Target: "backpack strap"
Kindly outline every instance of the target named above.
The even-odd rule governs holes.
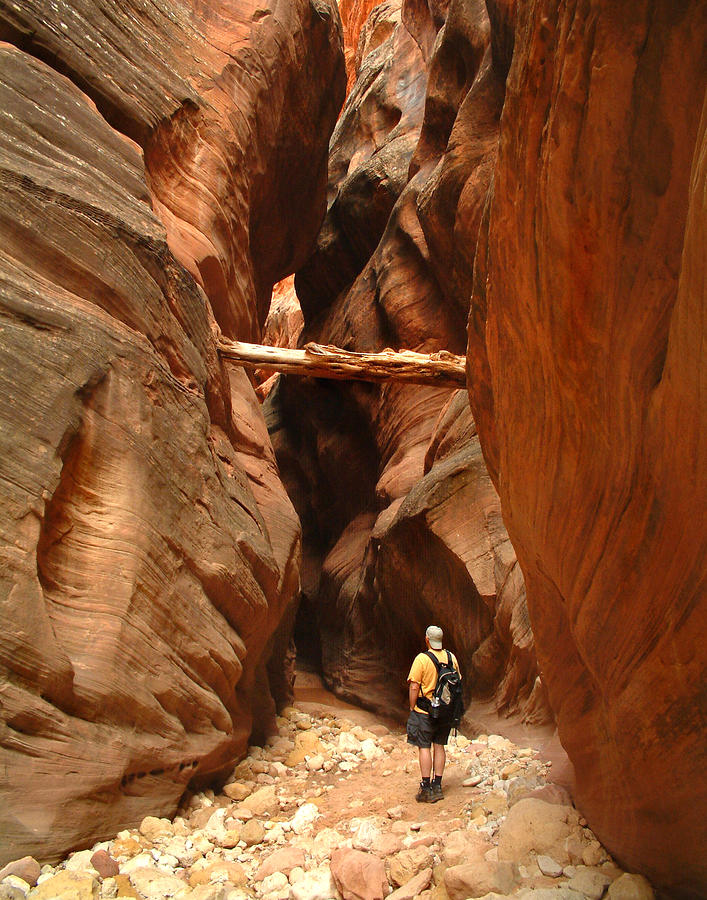
[[[431,650],[427,650],[426,655],[431,659],[434,664],[439,676],[439,670],[441,666],[441,662],[437,658],[432,652]],[[447,652],[449,656],[449,651],[447,651]]]

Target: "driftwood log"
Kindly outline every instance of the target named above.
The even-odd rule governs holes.
[[[396,381],[453,388],[466,388],[465,358],[444,350],[427,354],[407,350],[395,351],[388,349],[379,352],[361,353],[347,351],[334,346],[309,343],[302,349],[288,349],[242,342],[221,340],[217,346],[220,356],[247,368],[277,371],[283,373],[319,378],[366,381],[380,383]]]

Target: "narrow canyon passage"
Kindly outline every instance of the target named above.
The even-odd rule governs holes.
[[[707,430],[705,326],[707,7],[699,2],[579,0],[54,0],[0,0],[0,870],[0,900],[138,897],[192,900],[522,897],[528,900],[634,900],[707,896],[706,738]],[[409,665],[433,621],[460,660],[467,708],[461,736],[451,742],[445,800],[423,809],[414,801],[418,762],[403,738]],[[243,369],[232,357],[258,345],[310,367],[304,376]],[[327,380],[312,365],[338,347],[334,368],[351,376],[351,360],[382,368],[383,380]],[[432,366],[432,380],[413,384],[388,375],[402,358],[403,368]]]

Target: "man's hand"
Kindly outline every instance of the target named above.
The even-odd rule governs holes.
[[[417,702],[420,692],[420,684],[411,680],[409,683],[409,706],[411,711],[413,710]]]

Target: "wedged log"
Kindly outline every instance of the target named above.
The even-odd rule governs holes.
[[[221,356],[249,368],[269,369],[287,374],[342,380],[359,380],[378,383],[400,381],[416,384],[455,388],[466,386],[465,358],[443,350],[428,354],[406,350],[402,351],[384,350],[380,352],[361,353],[344,350],[338,347],[309,342],[301,351],[235,341],[220,341],[217,349]]]

